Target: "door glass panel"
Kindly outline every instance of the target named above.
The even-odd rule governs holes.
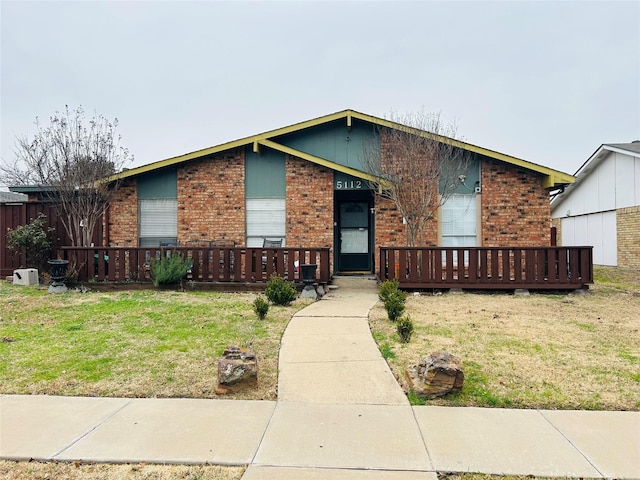
[[[341,228],[341,254],[368,253],[368,228]]]
[[[364,202],[345,202],[340,204],[340,212],[341,228],[358,227],[368,228],[368,203]]]

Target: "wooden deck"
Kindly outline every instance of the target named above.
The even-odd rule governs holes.
[[[306,264],[316,264],[316,281],[320,283],[328,283],[330,279],[329,248],[257,248],[235,247],[161,247],[157,248],[97,247],[62,247],[57,250],[58,258],[69,260],[71,268],[76,267],[79,282],[136,282],[140,283],[151,282],[150,273],[150,263],[152,258],[179,253],[191,260],[191,267],[184,281],[212,283],[234,283],[243,284],[267,282],[274,274],[296,283],[302,283],[300,266]]]
[[[414,289],[490,289],[571,290],[587,288],[593,281],[592,247],[557,247],[466,247],[462,248],[448,247],[381,247],[380,252],[380,280],[397,279],[401,288]]]

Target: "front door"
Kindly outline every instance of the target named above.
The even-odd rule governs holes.
[[[338,259],[338,271],[343,272],[370,272],[372,268],[371,250],[371,238],[370,201],[361,199],[348,200],[344,199],[337,204],[337,230],[336,247]]]

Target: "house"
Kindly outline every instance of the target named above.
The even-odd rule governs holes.
[[[574,245],[593,245],[593,264],[634,268],[640,268],[640,140],[629,143],[602,144],[576,172],[576,181],[553,199],[551,205],[553,223],[558,232],[558,242],[565,246]]]
[[[283,246],[300,246],[331,249],[333,272],[375,272],[375,253],[381,245],[406,246],[406,228],[396,208],[371,190],[362,162],[364,146],[374,138],[377,128],[384,135],[385,128],[402,128],[397,123],[350,110],[335,113],[128,170],[120,174],[122,183],[108,213],[105,234],[107,246],[209,245],[262,246],[266,240],[279,239]],[[550,219],[549,192],[572,183],[575,179],[570,175],[492,150],[461,142],[459,147],[473,153],[473,161],[462,185],[443,207],[421,243],[434,246],[545,246],[550,244]]]
[[[191,247],[262,247],[271,242],[290,248],[324,249],[329,251],[332,273],[379,272],[376,263],[381,246],[407,246],[406,223],[394,205],[370,188],[370,176],[363,165],[363,151],[371,144],[384,145],[387,129],[407,129],[398,123],[350,110],[338,112],[124,171],[118,174],[121,184],[104,217],[102,246],[123,248],[168,246]],[[429,224],[418,244],[426,246],[483,247],[548,247],[551,242],[550,193],[574,182],[573,176],[525,160],[456,140],[456,147],[470,153],[472,160],[462,182]],[[29,187],[11,189],[35,196]],[[427,132],[410,129],[415,135],[431,135]]]

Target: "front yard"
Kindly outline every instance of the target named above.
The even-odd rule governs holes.
[[[265,321],[258,321],[251,304],[257,295],[157,291],[68,293],[63,295],[46,295],[46,289],[14,286],[0,281],[0,393],[107,396],[215,398],[217,359],[228,344],[252,346],[260,360],[258,389],[235,392],[223,398],[276,399],[278,349],[281,336],[291,316],[308,303],[298,300],[290,307],[271,307]],[[430,402],[439,405],[523,408],[640,410],[640,273],[598,268],[590,296],[578,294],[515,296],[503,294],[453,294],[409,296],[406,309],[417,327],[410,344],[401,344],[380,303],[372,310],[370,320],[373,335],[400,381],[404,382],[404,369],[425,354],[444,349],[461,357],[466,375],[463,393]],[[67,464],[0,461],[0,476],[10,480],[58,478],[65,479],[210,479],[240,480],[244,467],[195,466]],[[524,477],[502,477],[478,475],[440,475],[440,480],[518,480]]]
[[[596,282],[588,295],[577,293],[559,295],[540,293],[523,296],[481,293],[408,296],[405,310],[416,326],[410,344],[400,344],[394,325],[388,320],[382,304],[378,304],[369,315],[374,337],[399,381],[409,390],[405,377],[406,366],[417,363],[420,357],[435,351],[446,350],[461,358],[465,375],[464,389],[461,393],[428,403],[440,405],[521,408],[631,410],[640,410],[640,272],[596,268]],[[409,397],[415,403],[421,403],[420,399]]]
[[[112,293],[95,292],[49,295],[44,288],[18,287],[0,281],[0,393],[98,396],[215,398],[218,359],[227,345],[249,346],[255,350],[259,359],[259,384],[257,389],[235,392],[224,398],[263,399],[274,400],[276,396],[277,362],[280,338],[291,316],[309,302],[298,300],[290,307],[271,307],[265,321],[258,320],[252,308],[253,294],[191,293],[149,290]]]

